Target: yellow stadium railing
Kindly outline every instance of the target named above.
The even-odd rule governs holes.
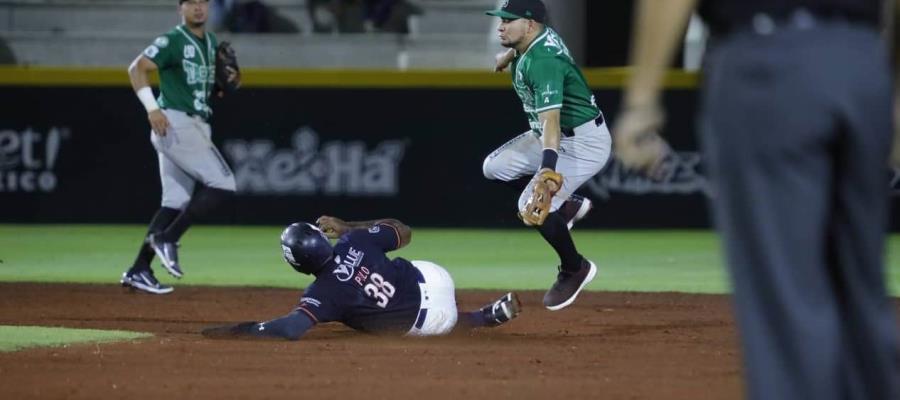
[[[507,88],[511,85],[508,73],[493,73],[486,71],[456,70],[416,70],[406,71],[384,70],[314,70],[245,68],[243,72],[243,86],[249,88],[418,88],[479,89]],[[129,85],[125,67],[43,67],[9,66],[0,68],[0,86],[47,86],[58,87],[63,86],[112,87]],[[629,68],[598,68],[584,70],[585,77],[594,89],[621,89],[628,78]],[[668,89],[692,89],[697,87],[699,77],[697,73],[674,70],[668,73],[665,84]]]

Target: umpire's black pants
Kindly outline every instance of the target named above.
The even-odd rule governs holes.
[[[743,349],[749,397],[753,399],[898,399],[898,335],[891,304],[886,294],[883,257],[888,213],[887,161],[892,135],[892,88],[884,49],[875,29],[836,21],[816,21],[813,27],[781,27],[765,34],[748,31],[725,37],[710,54],[705,77],[701,122],[714,190],[714,215],[725,243]]]

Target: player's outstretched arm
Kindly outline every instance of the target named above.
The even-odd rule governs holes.
[[[357,229],[368,229],[376,225],[389,225],[397,231],[399,238],[399,244],[397,248],[402,248],[410,243],[412,234],[410,227],[398,220],[389,218],[367,221],[344,221],[339,218],[330,216],[321,216],[316,222],[319,228],[330,238],[338,238],[349,231]]]
[[[299,311],[295,311],[280,318],[265,322],[248,321],[235,324],[206,328],[200,333],[205,337],[211,339],[267,339],[280,338],[294,341],[299,339],[316,324],[306,313]]]
[[[387,225],[393,227],[397,231],[399,238],[399,243],[397,247],[398,249],[404,247],[410,243],[412,235],[411,228],[407,225],[396,219],[383,219],[379,220],[375,220],[373,225]]]

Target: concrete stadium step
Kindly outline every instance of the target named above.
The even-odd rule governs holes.
[[[317,68],[382,68],[393,69],[402,66],[410,68],[461,68],[485,69],[490,68],[495,50],[482,34],[423,35],[411,40],[399,40],[397,35],[328,35],[222,34],[219,38],[233,42],[242,66],[251,67]],[[90,32],[72,32],[62,36],[44,32],[7,32],[1,34],[9,44],[21,64],[37,65],[88,66],[126,66],[150,43],[157,33],[113,32],[102,33]]]
[[[44,31],[61,32],[95,30],[100,31],[117,31],[133,29],[141,31],[158,30],[179,23],[175,3],[171,0],[0,0],[0,31]],[[494,7],[496,2],[491,0],[429,0],[414,2],[425,11],[419,18],[419,27],[426,33],[446,32],[450,33],[489,32],[493,21],[483,15],[484,10]],[[308,31],[311,27],[305,0],[265,0],[265,4],[272,6],[277,12],[299,26],[301,30]]]

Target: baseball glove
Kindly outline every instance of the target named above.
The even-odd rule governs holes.
[[[216,65],[215,84],[219,92],[230,93],[234,92],[240,87],[241,81],[241,75],[235,52],[230,43],[226,41],[222,41],[218,46],[216,50]]]
[[[242,339],[257,338],[250,332],[256,327],[258,323],[254,321],[248,321],[235,324],[205,328],[201,332],[202,336],[209,339]]]
[[[519,213],[519,216],[526,225],[531,226],[542,226],[549,213],[552,199],[562,186],[563,177],[557,172],[547,168],[540,170],[536,176],[531,197],[527,200],[524,210]]]

